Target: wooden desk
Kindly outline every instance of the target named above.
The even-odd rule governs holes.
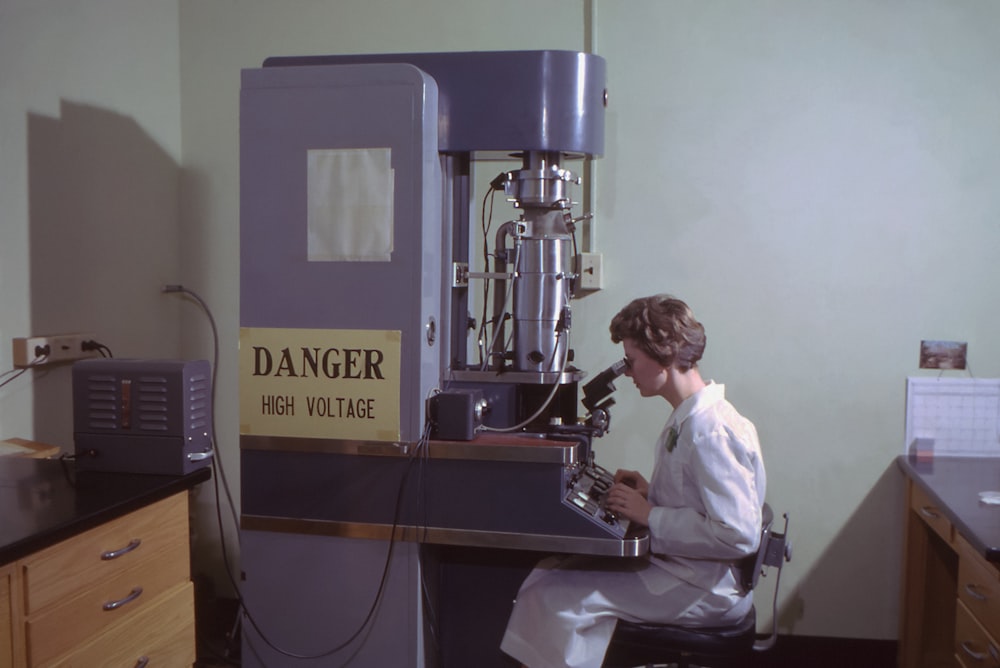
[[[180,477],[89,472],[76,473],[72,464],[62,460],[4,457],[0,459],[0,668],[18,666],[141,665],[143,658],[157,665],[191,665],[195,658],[193,588],[190,577],[188,490],[211,476],[208,468]]]
[[[38,458],[47,458],[56,457],[60,452],[60,447],[39,442],[18,438],[11,438],[0,441],[0,456],[8,456]]]
[[[1000,668],[1000,506],[981,502],[979,492],[1000,490],[1000,458],[953,458],[939,457],[927,462],[917,462],[907,457],[901,457],[896,461],[907,478],[907,494],[899,659],[900,668],[962,667],[985,666]]]

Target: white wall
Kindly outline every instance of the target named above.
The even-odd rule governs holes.
[[[91,332],[117,356],[177,357],[180,347],[180,301],[159,294],[159,285],[176,280],[178,253],[180,130],[179,26],[176,0],[75,2],[68,0],[0,0],[0,372],[12,369],[11,338],[71,332]],[[0,438],[33,438],[72,450],[72,415],[69,365],[27,373],[0,390]]]
[[[782,581],[781,631],[807,635],[896,637],[903,490],[892,460],[902,449],[904,378],[916,371],[920,339],[965,339],[978,376],[1000,376],[994,292],[1000,273],[990,255],[1000,244],[1000,192],[993,187],[1000,161],[996,62],[1000,62],[1000,6],[985,0],[887,0],[881,3],[835,0],[631,0],[597,3],[596,52],[608,60],[610,97],[607,151],[597,167],[597,250],[604,253],[607,289],[577,302],[573,341],[581,364],[597,370],[620,355],[607,339],[607,321],[626,300],[638,295],[667,290],[690,302],[709,330],[704,373],[726,383],[731,399],[757,422],[764,444],[772,506],[792,514],[795,558]],[[160,281],[178,281],[201,293],[215,313],[223,339],[218,408],[220,448],[235,493],[238,463],[236,344],[238,331],[238,72],[270,55],[364,52],[584,48],[586,4],[577,0],[456,2],[179,0],[179,50],[172,3],[46,3],[0,3],[0,172],[3,218],[0,275],[3,341],[43,326],[96,329],[113,313],[113,337],[135,354],[147,354],[147,325],[119,315],[121,299],[133,310],[156,302],[157,343],[181,317],[186,357],[211,354],[206,322],[194,308],[163,306],[155,291]],[[86,222],[88,231],[106,216],[74,191],[75,206],[38,219],[29,213],[28,118],[60,119],[60,99],[94,105],[119,133],[130,118],[175,164],[181,143],[179,256],[166,225],[145,219],[142,229],[165,235],[161,253],[144,254],[151,266],[133,267],[124,254],[103,256],[103,265],[137,272],[141,280],[77,287],[91,272],[65,271],[37,247],[34,227]],[[597,445],[599,461],[608,466],[650,467],[652,442],[666,416],[665,406],[642,401],[622,384],[611,433]],[[44,415],[21,381],[0,391],[0,436],[27,435]],[[65,299],[58,288],[32,292],[39,254],[79,299]],[[202,533],[212,534],[211,500],[202,490]],[[66,179],[39,175],[46,194]],[[202,567],[218,569],[216,551],[205,550]],[[124,41],[123,19],[143,49]]]

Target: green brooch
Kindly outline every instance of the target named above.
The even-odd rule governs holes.
[[[672,427],[668,430],[666,444],[666,448],[668,452],[672,452],[677,445],[678,435],[676,428]]]

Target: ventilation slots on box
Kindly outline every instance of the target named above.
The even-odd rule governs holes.
[[[205,360],[88,359],[76,362],[73,367],[74,436],[77,470],[89,470],[170,475],[182,475],[207,465],[212,455],[211,428],[212,413],[210,364]]]

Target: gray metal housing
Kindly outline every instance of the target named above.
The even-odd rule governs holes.
[[[603,154],[606,96],[606,65],[604,59],[596,55],[569,51],[545,50],[535,51],[376,54],[274,57],[265,60],[264,67],[335,65],[369,63],[410,63],[430,75],[436,81],[439,97],[439,150],[443,153],[468,153],[479,155],[488,152],[554,151],[564,153],[598,156]]]

